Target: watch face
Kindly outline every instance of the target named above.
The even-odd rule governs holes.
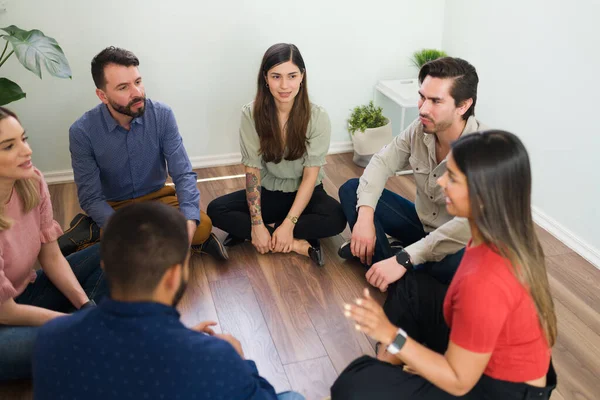
[[[408,267],[410,264],[410,258],[407,252],[403,250],[396,254],[396,261],[400,264],[406,267]]]

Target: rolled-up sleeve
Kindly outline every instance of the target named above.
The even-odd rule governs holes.
[[[411,153],[410,143],[411,133],[414,128],[413,124],[393,139],[391,143],[387,145],[372,157],[359,181],[359,185],[357,191],[357,208],[364,205],[369,206],[375,209],[382,193],[388,178],[396,173],[396,171],[403,169],[408,165],[408,161]]]
[[[464,248],[471,237],[471,233],[468,221],[466,218],[455,217],[430,233],[420,240],[406,247],[406,252],[410,255],[413,265],[419,265],[428,262],[436,262],[441,260],[448,255],[453,254]]]
[[[167,162],[168,171],[174,182],[180,210],[187,220],[194,220],[200,222],[200,210],[199,206],[200,194],[197,184],[197,174],[192,170],[192,166],[184,146],[173,111],[169,108],[165,109],[162,141],[163,154]]]
[[[318,106],[317,112],[313,113],[314,119],[310,123],[310,129],[308,137],[307,153],[303,163],[304,167],[324,166],[327,163],[325,158],[329,150],[331,135],[331,125],[329,117],[326,111]]]
[[[242,157],[241,163],[248,167],[253,168],[262,169],[262,159],[259,153],[260,151],[260,141],[251,114],[251,105],[246,105],[242,110],[242,114],[240,124],[239,135],[240,149]]]
[[[96,162],[91,144],[82,129],[74,124],[69,131],[69,144],[75,183],[76,183],[79,202],[82,209],[102,228],[108,219],[115,212],[107,202],[103,194],[100,176],[100,170]]]

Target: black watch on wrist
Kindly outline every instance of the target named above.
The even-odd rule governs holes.
[[[406,268],[407,271],[410,271],[414,269],[412,263],[410,259],[410,255],[404,250],[406,249],[401,249],[396,255],[396,262]]]

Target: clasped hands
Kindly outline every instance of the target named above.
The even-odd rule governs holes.
[[[271,252],[289,253],[292,249],[294,240],[293,234],[294,228],[294,224],[290,221],[286,219],[283,223],[276,228],[272,235],[264,224],[253,225],[252,230],[252,243],[259,253],[264,254]]]

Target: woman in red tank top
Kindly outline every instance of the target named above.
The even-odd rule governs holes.
[[[355,327],[380,342],[377,359],[365,356],[356,360],[347,367],[332,387],[332,399],[349,399],[549,399],[557,379],[551,363],[551,348],[555,342],[557,330],[553,303],[547,278],[543,252],[535,232],[531,212],[531,174],[528,154],[521,141],[513,134],[502,131],[487,131],[464,136],[455,143],[448,157],[446,173],[438,180],[446,196],[446,206],[449,214],[469,219],[472,237],[461,263],[450,285],[441,284],[423,271],[411,271],[393,285],[383,308],[370,297],[368,291],[352,305],[347,304],[345,314],[356,323]]]

